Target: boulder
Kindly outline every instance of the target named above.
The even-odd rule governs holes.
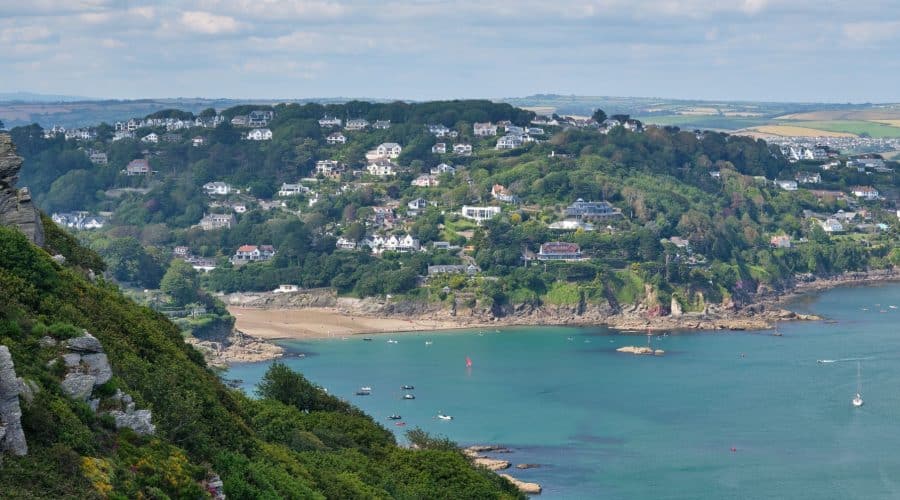
[[[537,483],[532,483],[521,481],[507,474],[500,474],[500,476],[510,481],[520,492],[531,495],[540,494],[543,488]]]
[[[670,311],[671,316],[675,317],[679,317],[683,315],[683,310],[681,304],[674,296],[671,298]]]
[[[150,410],[133,410],[129,409],[129,411],[113,411],[109,413],[115,420],[115,425],[117,429],[128,428],[140,435],[151,435],[155,433],[155,426],[152,422],[152,414]]]
[[[99,353],[104,352],[101,344],[98,339],[97,339],[89,333],[85,332],[84,336],[77,337],[66,341],[66,347],[71,351],[85,353]]]
[[[19,386],[19,394],[27,405],[30,405],[33,401],[35,396],[40,390],[40,386],[32,380],[27,380],[21,377],[18,378]]]
[[[71,372],[66,375],[61,385],[63,390],[66,394],[74,399],[86,401],[91,394],[96,381],[96,377],[90,374],[75,372]]]
[[[81,362],[81,354],[77,353],[65,353],[62,357],[65,364],[67,368],[71,368],[78,367]]]
[[[490,470],[495,471],[510,468],[510,462],[505,460],[495,459],[487,457],[478,457],[473,460],[475,465],[481,466],[485,467]]]
[[[524,464],[519,464],[515,466],[517,467],[515,468],[524,470],[525,469],[537,468],[541,466],[538,464],[526,463],[522,463]]]
[[[104,384],[110,380],[112,376],[112,370],[109,364],[107,356],[105,353],[94,353],[81,356],[81,361],[86,365],[88,374],[93,375],[96,379],[94,384],[97,386]]]
[[[22,456],[27,454],[28,448],[21,422],[22,411],[19,402],[20,382],[16,374],[10,352],[6,346],[0,346],[0,424],[3,428],[3,436],[0,440],[0,451],[6,451],[13,455]]]

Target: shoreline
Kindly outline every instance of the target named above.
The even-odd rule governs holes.
[[[565,308],[544,308],[526,313],[486,319],[478,316],[450,316],[441,310],[421,311],[416,314],[379,314],[370,307],[362,307],[357,301],[355,310],[339,299],[326,304],[308,306],[280,307],[264,294],[258,296],[265,298],[264,305],[255,307],[246,301],[234,303],[226,308],[235,318],[235,330],[257,342],[250,357],[239,349],[227,349],[220,354],[222,363],[275,360],[284,352],[273,342],[280,340],[308,341],[368,334],[398,334],[429,331],[447,331],[482,328],[503,328],[529,326],[561,326],[580,327],[601,326],[623,331],[696,330],[770,330],[780,321],[815,321],[825,319],[814,315],[797,314],[784,308],[786,304],[802,296],[846,286],[863,286],[884,283],[900,282],[900,274],[890,271],[874,271],[840,275],[829,278],[798,282],[791,289],[760,294],[754,302],[739,309],[700,313],[691,313],[650,316],[635,306],[624,311],[607,313],[579,314]],[[259,343],[267,343],[278,348],[271,351],[259,350]]]

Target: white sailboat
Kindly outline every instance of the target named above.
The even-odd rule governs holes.
[[[860,363],[858,360],[857,367],[857,392],[855,396],[852,400],[852,405],[855,407],[860,407],[864,405],[864,401],[861,396],[861,370]]]

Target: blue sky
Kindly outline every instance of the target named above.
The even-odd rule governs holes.
[[[366,0],[0,0],[0,92],[24,91],[115,98],[174,97],[293,98],[342,96],[417,99],[524,96],[536,93],[746,100],[856,102],[900,101],[900,2],[809,0],[390,0],[381,2]]]

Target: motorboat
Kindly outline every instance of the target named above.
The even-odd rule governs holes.
[[[411,394],[408,393],[403,396],[403,399],[408,400],[414,400],[415,398],[416,397],[412,394]]]
[[[397,415],[395,414],[388,416],[389,421],[390,420],[400,420],[402,419],[401,415]]]
[[[366,341],[371,341],[374,340],[370,337],[364,337],[363,340]]]
[[[437,416],[438,419],[445,420],[450,421],[448,420],[453,420],[453,417],[449,415],[446,415],[442,413],[439,413]]]
[[[414,386],[412,385],[404,385],[400,387],[402,388],[400,389],[405,390],[413,390],[414,388]]]
[[[358,396],[368,396],[372,393],[369,391],[359,390],[354,393]]]
[[[398,342],[398,341],[393,339],[389,339],[388,338],[387,343],[393,344],[397,344]]]
[[[372,388],[368,386],[364,386],[360,388],[360,391],[369,392],[373,391],[372,390]]]
[[[863,406],[864,402],[859,393],[857,393],[851,402],[854,407],[859,407]]]
[[[863,406],[864,402],[861,396],[861,363],[857,360],[857,392],[855,396],[851,401],[852,405],[857,408]]]
[[[401,426],[406,426],[406,423],[401,421],[402,422],[396,422],[395,425],[398,426],[403,427]]]

